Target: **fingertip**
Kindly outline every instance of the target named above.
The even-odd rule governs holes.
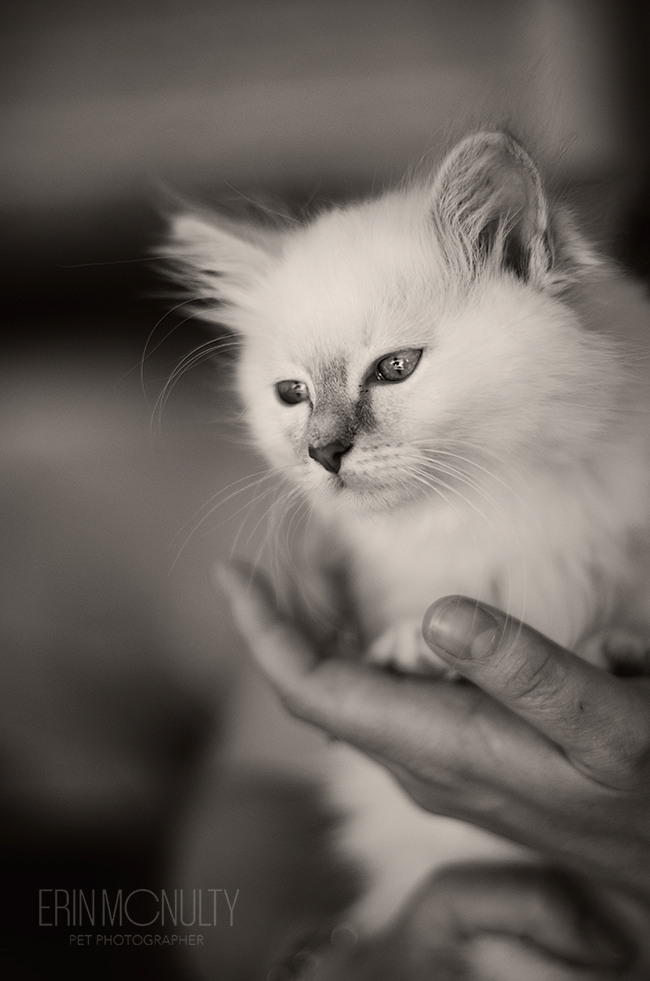
[[[221,588],[230,600],[242,589],[244,584],[242,576],[234,564],[227,564],[220,562],[213,567],[212,573],[212,577],[217,586]]]
[[[261,587],[267,585],[263,576],[250,564],[243,559],[231,558],[228,562],[218,561],[213,567],[212,573],[214,580],[227,594],[244,592],[251,588]]]
[[[480,657],[492,650],[499,635],[499,622],[490,610],[473,599],[458,595],[450,595],[438,599],[428,608],[423,619],[422,631],[425,641],[434,652],[448,660],[467,660]]]
[[[272,585],[265,576],[243,561],[236,560],[214,566],[213,575],[228,597],[233,618],[255,661],[283,698],[299,694],[309,670],[320,660],[318,654],[300,628],[298,624],[282,613],[278,606]]]
[[[217,563],[213,570],[214,579],[226,595],[233,617],[243,635],[250,641],[250,634],[259,632],[276,620],[277,610],[271,588],[264,577],[247,564],[238,559],[227,563]]]

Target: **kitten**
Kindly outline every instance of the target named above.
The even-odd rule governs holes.
[[[481,132],[460,142],[433,174],[369,200],[330,209],[304,224],[274,230],[183,214],[175,220],[168,250],[178,275],[201,301],[214,301],[203,314],[241,337],[238,385],[251,431],[271,466],[308,499],[312,514],[305,550],[313,570],[300,576],[303,586],[326,591],[329,567],[343,574],[369,656],[405,670],[432,669],[433,657],[419,639],[423,613],[438,596],[460,592],[503,608],[573,649],[589,635],[615,624],[645,634],[650,624],[649,577],[642,574],[650,523],[650,476],[647,408],[640,402],[643,372],[635,372],[630,351],[640,344],[648,312],[640,293],[598,261],[562,210],[551,209],[535,164],[514,138],[499,132]],[[487,834],[419,812],[374,764],[349,751],[351,761],[338,783],[338,799],[350,810],[345,846],[364,860],[372,884],[356,914],[364,927],[377,928],[393,914],[418,879],[438,860],[485,852]],[[594,660],[603,659],[602,641],[589,645]],[[508,847],[489,839],[491,853]]]

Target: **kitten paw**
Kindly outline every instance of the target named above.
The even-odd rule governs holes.
[[[452,675],[451,670],[431,650],[426,644],[422,635],[421,621],[413,619],[403,621],[388,629],[372,643],[365,659],[371,663],[395,668],[403,672],[431,675],[438,677]]]

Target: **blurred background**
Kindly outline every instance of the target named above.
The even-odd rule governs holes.
[[[212,564],[235,549],[255,559],[263,542],[263,524],[240,508],[255,494],[245,478],[261,468],[228,421],[227,371],[201,362],[172,389],[162,414],[152,411],[170,373],[208,336],[170,300],[153,257],[164,234],[160,203],[170,190],[208,204],[270,193],[298,209],[353,196],[391,182],[430,153],[432,160],[471,128],[505,124],[531,148],[559,196],[573,204],[598,246],[646,281],[650,270],[649,25],[645,5],[617,0],[121,0],[5,0],[1,9],[0,189],[3,332],[0,338],[0,659],[0,786],[3,977],[187,978],[261,978],[286,940],[336,911],[352,888],[324,853],[328,824],[300,780],[318,770],[320,738],[284,718],[248,665],[211,577]],[[70,930],[38,927],[38,888],[158,888],[168,883],[240,890],[233,929],[212,930],[204,951],[70,949]]]

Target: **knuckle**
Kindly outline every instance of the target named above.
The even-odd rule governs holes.
[[[565,673],[550,651],[534,659],[520,661],[515,671],[511,672],[507,680],[510,696],[520,701],[530,701],[544,699],[550,699],[562,689],[565,678]]]

